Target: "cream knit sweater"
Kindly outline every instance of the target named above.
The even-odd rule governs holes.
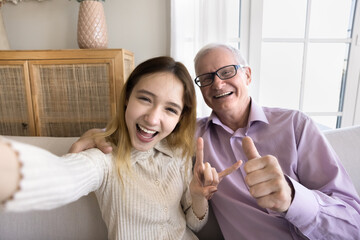
[[[69,154],[59,157],[39,148],[9,140],[14,150],[18,151],[19,159],[23,165],[21,171],[23,177],[20,183],[20,190],[15,194],[13,199],[6,202],[4,206],[6,211],[20,211],[55,208],[74,201],[91,192],[95,191],[104,220],[108,228],[108,239],[197,239],[190,229],[198,230],[207,222],[207,213],[204,219],[200,220],[195,216],[191,207],[191,198],[188,186],[192,176],[191,166],[185,167],[185,163],[178,153],[171,151],[165,141],[160,142],[152,149],[146,152],[133,150],[131,154],[132,168],[131,175],[122,170],[123,185],[116,172],[115,165],[111,154],[104,155],[99,149],[91,149],[78,154]]]

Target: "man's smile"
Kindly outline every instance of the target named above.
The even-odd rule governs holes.
[[[214,96],[214,98],[218,99],[219,98],[225,97],[230,95],[234,93],[230,91],[229,92],[225,92]]]

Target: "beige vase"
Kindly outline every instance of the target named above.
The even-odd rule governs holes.
[[[79,8],[78,23],[77,36],[78,46],[83,49],[90,48],[107,48],[108,41],[107,34],[107,29],[104,11],[102,3],[97,1],[82,1]]]

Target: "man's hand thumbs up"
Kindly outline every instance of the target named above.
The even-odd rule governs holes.
[[[257,150],[252,139],[250,137],[246,137],[242,140],[243,148],[244,152],[246,156],[248,159],[249,160],[260,157],[260,155]]]

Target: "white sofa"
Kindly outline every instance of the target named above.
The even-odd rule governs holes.
[[[0,240],[14,240],[18,239],[35,240],[63,240],[67,239],[76,240],[94,240],[107,239],[107,229],[102,219],[95,195],[92,193],[71,204],[49,211],[37,211],[22,213],[0,213]],[[327,138],[339,156],[352,179],[359,194],[360,194],[360,176],[359,172],[360,168],[360,126],[356,126],[342,129],[323,131]],[[28,143],[45,148],[57,155],[61,155],[67,152],[69,148],[76,138],[33,137],[16,137],[12,136],[11,138],[23,142]],[[223,238],[215,218],[211,211],[209,221],[200,233],[198,233],[199,238],[209,240],[214,239],[218,240]]]

